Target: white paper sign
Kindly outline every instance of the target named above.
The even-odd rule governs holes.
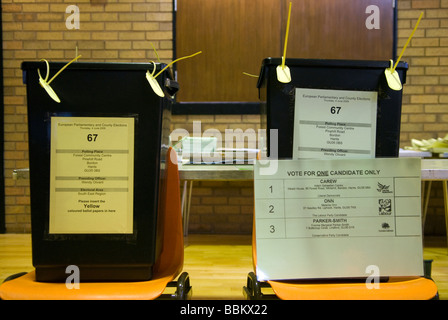
[[[257,275],[260,280],[351,277],[349,278],[367,277],[366,268],[370,265],[378,266],[381,276],[418,276],[423,274],[420,187],[421,163],[419,158],[391,158],[387,159],[309,160],[279,160],[276,175],[260,175],[261,164],[257,161],[254,168],[255,215],[256,229]]]
[[[293,159],[317,158],[321,159],[344,158],[375,158],[377,103],[377,92],[333,90],[311,89],[296,88],[293,153]]]
[[[133,233],[134,157],[134,118],[78,117],[51,117],[51,155],[50,178],[50,211],[49,234],[95,234],[99,233],[120,234],[128,234]]]

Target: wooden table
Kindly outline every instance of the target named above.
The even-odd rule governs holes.
[[[182,197],[182,213],[184,221],[184,234],[187,234],[190,207],[191,203],[191,197],[194,181],[205,181],[209,180],[222,181],[249,181],[253,180],[253,165],[246,164],[238,165],[215,164],[211,165],[186,165],[184,164],[179,166],[179,171],[180,179],[184,181],[184,187]],[[441,181],[443,185],[444,206],[446,229],[448,235],[448,159],[422,159],[421,175],[422,185],[422,225],[424,228],[427,214],[427,208],[429,203],[431,187],[433,181]],[[16,169],[13,173],[15,179],[29,179],[29,169]]]

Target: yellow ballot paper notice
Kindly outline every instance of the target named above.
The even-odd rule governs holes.
[[[366,278],[370,276],[371,266],[376,266],[380,276],[422,276],[423,271],[420,181],[421,175],[421,160],[414,158],[386,158],[380,159],[314,160],[278,160],[277,173],[263,176],[263,164],[258,160],[254,166],[255,222],[257,262],[257,276],[259,280],[338,278]]]
[[[134,156],[134,118],[84,117],[51,117],[50,199],[50,211],[49,234],[133,234]]]

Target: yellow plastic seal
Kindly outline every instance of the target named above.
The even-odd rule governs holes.
[[[58,96],[49,84],[66,68],[73,62],[77,60],[82,56],[80,55],[79,55],[68,63],[62,68],[48,81],[50,70],[48,61],[45,59],[41,59],[41,61],[45,61],[47,69],[47,71],[45,79],[42,78],[39,68],[37,70],[39,77],[39,81],[40,85],[44,88],[51,98],[58,103],[60,103],[61,102]]]
[[[385,74],[388,85],[392,90],[398,91],[402,90],[402,85],[398,72],[393,69],[395,69],[393,66],[393,60],[390,60],[390,68],[388,68],[385,70]]]
[[[148,81],[153,91],[160,97],[164,97],[164,93],[159,84],[154,76],[154,74],[156,70],[156,65],[152,60],[151,62],[153,65],[153,71],[150,75],[149,70],[148,70],[146,74],[146,78]]]

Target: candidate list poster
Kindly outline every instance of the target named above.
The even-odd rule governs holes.
[[[366,269],[372,265],[378,267],[382,276],[419,276],[423,274],[421,215],[421,166],[420,159],[410,158],[390,158],[382,159],[296,160],[278,160],[276,173],[264,174],[263,165],[259,160],[254,167],[255,225],[257,260],[257,277],[263,280],[324,278],[367,277]]]

